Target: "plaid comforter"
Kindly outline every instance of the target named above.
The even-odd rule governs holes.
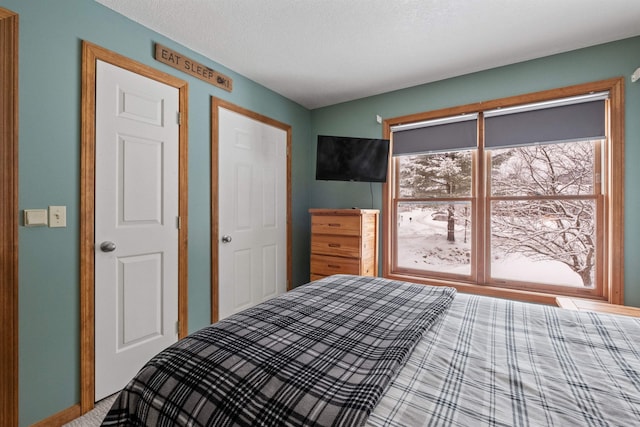
[[[229,426],[233,425],[294,426],[357,426],[363,424],[424,333],[447,309],[455,294],[455,289],[423,286],[381,279],[341,275],[313,282],[207,327],[178,342],[149,361],[121,393],[103,422],[104,426],[124,425],[131,426]]]
[[[446,314],[425,335],[368,420],[367,426],[465,426],[640,426],[640,318],[564,310],[559,308],[491,298],[458,294]]]

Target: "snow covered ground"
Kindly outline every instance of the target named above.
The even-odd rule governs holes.
[[[398,229],[398,266],[407,268],[470,275],[471,237],[471,230],[470,226],[465,230],[464,224],[455,224],[455,242],[447,242],[447,221],[443,220],[443,215],[435,215],[436,219],[431,216],[436,212],[443,212],[435,209],[415,209],[409,212],[404,212],[399,216]],[[582,281],[579,276],[564,264],[556,261],[535,261],[518,254],[505,255],[501,253],[492,253],[491,274],[493,278],[509,280],[521,280],[538,283],[583,287]]]

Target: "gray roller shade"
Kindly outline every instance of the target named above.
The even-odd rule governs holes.
[[[599,100],[526,111],[492,116],[488,113],[485,117],[485,148],[507,147],[540,143],[551,143],[595,139],[601,139],[605,137],[605,100]]]
[[[474,149],[477,145],[477,114],[467,116],[423,122],[414,125],[393,127],[393,156],[400,155],[459,150],[466,149]]]

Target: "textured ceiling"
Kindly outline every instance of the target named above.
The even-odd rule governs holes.
[[[575,49],[634,36],[640,35],[640,0],[95,0],[100,3],[161,34],[311,109]]]

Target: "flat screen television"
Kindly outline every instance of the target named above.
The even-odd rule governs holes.
[[[318,135],[317,146],[316,180],[358,181],[367,182],[385,182],[387,175],[389,148],[389,140],[383,139],[378,139],[336,136]]]

